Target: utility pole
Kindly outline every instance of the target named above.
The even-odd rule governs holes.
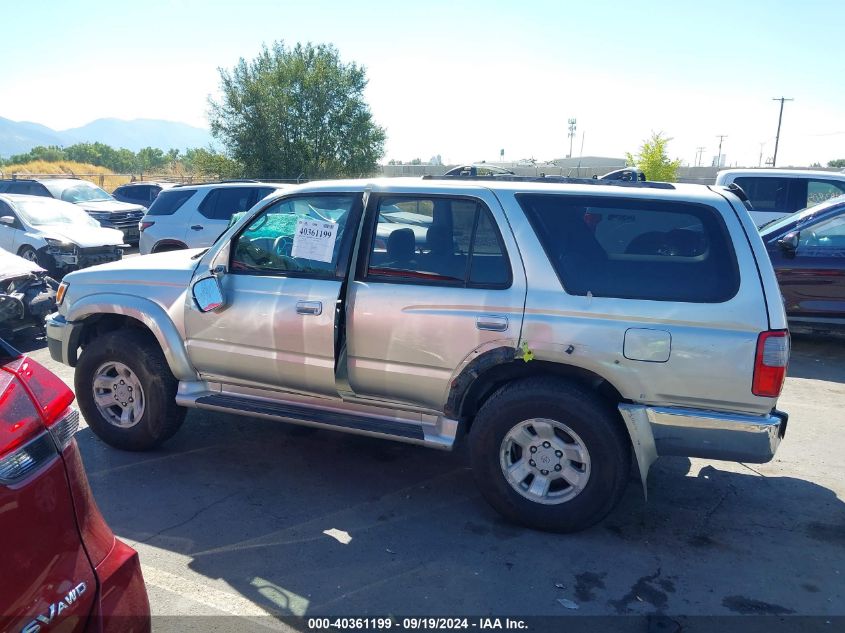
[[[722,144],[723,140],[723,139],[727,137],[727,135],[715,135],[720,139],[719,142],[718,155],[716,163],[716,168],[721,167]]]
[[[777,129],[775,146],[772,161],[772,167],[776,166],[779,138],[781,127],[782,118],[784,102],[787,101],[792,101],[795,99],[791,98],[779,97],[781,98],[774,98],[771,100],[780,101],[780,110]]]
[[[571,117],[568,121],[568,135],[570,142],[570,149],[569,153],[567,157],[572,158],[573,142],[576,132],[576,119]]]
[[[701,157],[703,153],[703,152],[706,148],[704,146],[701,146],[697,147],[697,152],[696,156],[695,167],[700,166],[701,161]]]
[[[765,143],[766,142],[761,142],[759,143],[760,147],[760,151],[758,163],[758,167],[762,167],[763,147],[764,149]]]

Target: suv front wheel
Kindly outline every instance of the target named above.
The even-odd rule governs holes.
[[[78,404],[90,428],[105,442],[117,448],[135,451],[146,450],[156,447],[176,433],[184,421],[186,410],[175,403],[178,382],[170,371],[162,352],[153,336],[135,329],[123,329],[102,334],[85,346],[76,368],[74,381]]]
[[[587,528],[604,518],[619,501],[627,483],[631,457],[630,443],[619,416],[612,407],[592,392],[564,381],[552,378],[528,378],[504,386],[491,396],[478,413],[470,431],[470,447],[472,467],[477,484],[486,500],[508,519],[537,529],[560,532],[573,532]]]

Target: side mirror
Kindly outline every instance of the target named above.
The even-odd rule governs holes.
[[[15,222],[15,218],[12,216],[3,216],[1,217],[0,218],[0,223],[5,224],[10,226],[14,226]]]
[[[224,306],[225,302],[223,292],[217,277],[212,276],[203,278],[194,283],[192,290],[195,302],[199,310],[204,313],[216,310]]]
[[[794,231],[785,235],[780,239],[777,242],[781,249],[783,250],[785,255],[789,257],[794,257],[796,251],[799,243],[800,232]]]

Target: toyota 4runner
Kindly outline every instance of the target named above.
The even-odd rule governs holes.
[[[91,429],[108,444],[127,450],[147,450],[167,440],[181,427],[187,407],[241,414],[450,449],[460,436],[467,435],[473,472],[483,496],[504,516],[535,528],[559,531],[580,530],[602,519],[621,498],[634,460],[645,487],[649,466],[662,454],[762,463],[771,460],[786,428],[787,416],[775,409],[790,353],[787,326],[776,278],[762,242],[742,202],[725,188],[661,183],[444,177],[316,182],[273,194],[228,228],[210,248],[133,258],[69,274],[59,290],[59,311],[46,322],[52,357],[74,367],[77,399]]]

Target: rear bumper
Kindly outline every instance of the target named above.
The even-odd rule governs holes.
[[[786,430],[788,415],[777,410],[765,415],[753,415],[674,407],[651,407],[642,405],[620,404],[619,409],[628,428],[642,473],[658,456],[681,456],[753,463],[765,463],[773,458]]]
[[[788,417],[786,413],[776,411],[764,416],[758,416],[662,407],[648,407],[646,411],[654,440],[657,455],[672,455],[754,463],[765,463],[772,459],[785,433]]]
[[[119,540],[115,539],[115,545],[109,554],[96,568],[98,583],[97,601],[91,615],[86,633],[117,633],[127,631],[142,633],[149,633],[151,629],[150,607],[137,552]]]

